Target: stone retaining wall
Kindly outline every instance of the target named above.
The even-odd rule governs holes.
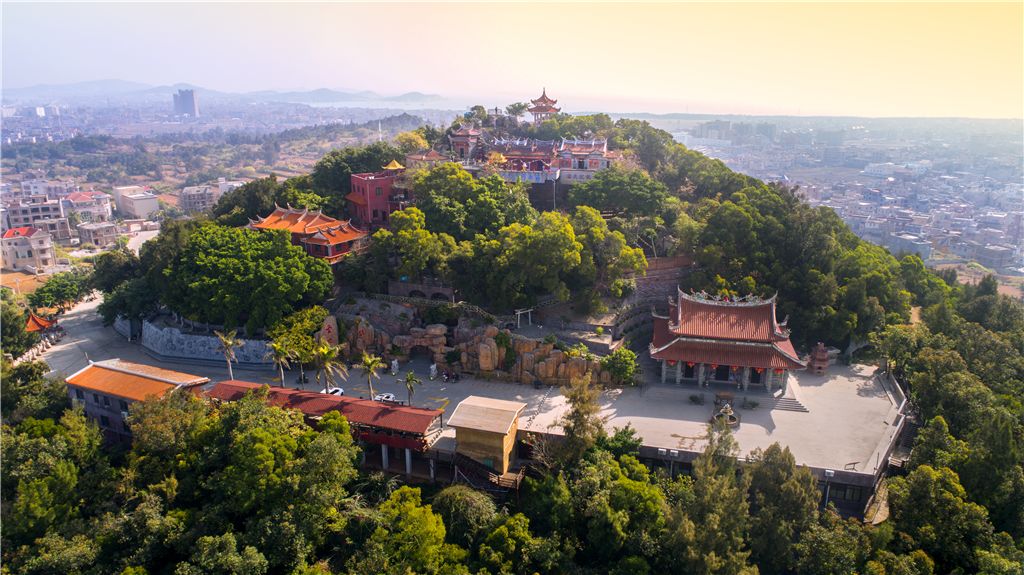
[[[141,343],[148,350],[164,358],[176,360],[190,360],[224,362],[224,356],[220,349],[220,340],[215,336],[184,334],[177,328],[169,327],[160,327],[147,321],[143,323]],[[246,343],[235,351],[238,363],[251,368],[270,368],[274,365],[267,357],[268,350],[267,342],[260,340],[242,340]]]

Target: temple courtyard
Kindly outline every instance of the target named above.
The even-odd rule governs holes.
[[[799,463],[813,468],[873,474],[877,466],[886,464],[886,450],[897,429],[898,409],[902,398],[873,375],[875,367],[862,365],[847,366],[833,365],[826,375],[815,375],[807,371],[792,371],[785,394],[753,390],[738,392],[735,387],[717,383],[699,390],[694,384],[661,384],[657,374],[648,372],[642,387],[605,390],[599,398],[608,429],[631,424],[643,439],[645,447],[691,453],[701,451],[707,423],[715,411],[715,395],[724,392],[734,394],[733,408],[741,420],[734,433],[743,455],[776,442],[789,447]],[[412,405],[442,409],[449,415],[460,401],[471,395],[518,401],[528,404],[519,421],[520,430],[559,433],[556,423],[568,407],[558,387],[545,388],[465,377],[458,382],[429,381],[427,360],[414,360],[400,366],[398,378],[385,373],[374,384],[374,392],[393,392],[398,400],[406,401],[407,391],[398,379],[411,369],[425,382],[415,390]],[[189,364],[161,361],[147,355],[139,344],[131,343],[101,323],[94,310],[99,301],[82,303],[61,319],[69,335],[43,355],[57,374],[70,375],[91,361],[118,358],[210,377],[214,382],[228,379],[224,364]],[[340,382],[347,395],[366,398],[369,394],[362,371],[353,370],[347,381]],[[244,370],[235,368],[235,378],[278,386],[273,370]],[[297,371],[286,373],[286,386],[297,387]],[[454,431],[447,428],[439,446],[453,439]],[[743,398],[759,403],[755,409],[743,409]],[[691,395],[704,395],[704,404],[693,404]]]

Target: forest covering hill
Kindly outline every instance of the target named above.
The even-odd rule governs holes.
[[[804,205],[790,189],[749,178],[683,146],[644,122],[596,116],[560,116],[539,126],[506,128],[532,138],[604,136],[631,161],[571,190],[565,212],[538,212],[524,202],[525,190],[493,178],[474,179],[453,164],[410,175],[418,206],[395,214],[392,230],[376,232],[370,252],[347,261],[340,280],[370,287],[397,275],[439,274],[476,302],[498,307],[524,305],[545,293],[595,306],[629,291],[628,272],[637,269],[645,253],[690,253],[700,266],[685,286],[725,295],[777,293],[797,344],[871,342],[891,371],[907,386],[922,427],[905,475],[888,480],[890,519],[873,527],[820,508],[815,480],[783,446],[773,446],[740,465],[729,431],[710,428],[708,447],[694,464],[692,477],[653,473],[637,461],[639,440],[630,428],[605,432],[597,416],[596,389],[583,379],[563,390],[572,407],[562,422],[566,444],[551,449],[516,500],[498,502],[463,486],[414,488],[356,470],[358,452],[343,418],[328,416],[313,430],[295,413],[268,406],[257,396],[218,406],[184,394],[145,403],[130,416],[136,440],[126,451],[101,449],[98,430],[69,405],[62,382],[46,380],[38,363],[3,369],[3,542],[4,568],[13,573],[414,573],[943,574],[952,573],[1019,574],[1024,560],[1024,436],[1024,315],[1020,302],[999,294],[991,277],[974,286],[960,284],[953,273],[934,274],[915,256],[897,257],[854,236],[831,210]],[[257,180],[223,197],[210,220],[169,225],[136,261],[127,255],[94,278],[105,290],[107,315],[147,313],[159,304],[180,308],[205,274],[233,287],[217,260],[226,244],[246,245],[247,258],[293,258],[284,246],[234,227],[285,198],[341,216],[349,173],[401,156],[398,148],[384,143],[329,152],[303,177]],[[235,291],[231,317],[217,303],[185,310],[205,321],[224,321],[256,329],[303,310],[320,288],[319,271],[309,269],[310,289],[268,311],[255,297]],[[410,136],[433,144],[443,135],[422,127]],[[910,324],[910,306],[921,306],[921,323]],[[5,301],[4,320],[19,312]]]

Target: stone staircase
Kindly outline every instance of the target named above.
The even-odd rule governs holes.
[[[808,413],[810,411],[798,400],[793,398],[779,397],[777,398],[766,398],[764,401],[758,400],[763,407],[774,410],[798,412]]]

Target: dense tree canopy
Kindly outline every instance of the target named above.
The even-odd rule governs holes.
[[[0,304],[2,312],[0,319],[0,333],[2,337],[0,341],[0,351],[5,354],[9,354],[16,359],[38,342],[38,335],[26,331],[26,325],[28,310],[18,303],[14,295],[8,290],[0,290]]]
[[[488,234],[513,223],[530,224],[536,219],[536,211],[531,207],[524,187],[520,184],[508,184],[496,175],[480,179],[475,178],[456,163],[445,163],[433,169],[421,172],[415,175],[412,182],[412,189],[418,207],[424,214],[427,228],[434,232],[447,234],[458,240],[472,239],[476,234]]]
[[[165,272],[167,284],[164,300],[171,308],[192,319],[224,325],[227,329],[244,324],[250,333],[274,324],[294,309],[320,301],[328,292],[334,280],[327,262],[309,256],[299,247],[292,245],[287,232],[254,230],[206,225],[193,232],[185,248]]]

